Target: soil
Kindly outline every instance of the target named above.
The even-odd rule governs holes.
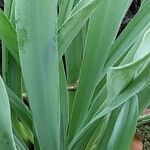
[[[143,150],[150,150],[150,122],[148,123],[147,123],[138,127],[137,129],[137,133],[136,133],[141,140],[143,144]],[[143,115],[147,115],[150,114],[150,106],[146,109],[145,110],[143,113]]]
[[[4,4],[3,0],[0,0],[0,8],[4,9],[3,8]]]
[[[134,0],[131,5],[123,20],[121,26],[121,27],[118,34],[120,34],[122,31],[133,17],[134,17],[138,10],[141,4],[141,0]]]
[[[143,150],[150,150],[150,123],[146,124],[145,124],[139,127],[138,126],[137,133],[143,144]]]
[[[134,139],[131,146],[131,150],[143,150],[143,144],[140,138],[138,137],[140,136],[135,135]]]

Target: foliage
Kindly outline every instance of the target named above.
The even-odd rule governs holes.
[[[74,150],[111,150],[129,150],[134,136],[137,123],[142,123],[142,117],[138,118],[143,111],[150,103],[149,95],[150,81],[150,0],[143,0],[140,9],[122,32],[118,34],[122,21],[133,0],[47,0],[43,1],[39,0],[33,1],[25,0],[5,0],[5,5],[4,12],[0,9],[0,37],[3,42],[3,75],[0,81],[0,147],[7,150],[9,149],[28,150],[28,144],[32,143],[37,150]]]

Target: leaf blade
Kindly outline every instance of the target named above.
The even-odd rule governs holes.
[[[0,92],[1,90],[0,99],[0,119],[1,117],[0,126],[0,147],[3,149],[9,149],[16,150],[16,148],[13,136],[12,129],[11,118],[10,113],[10,109],[9,102],[6,90],[3,82],[0,76]]]
[[[58,54],[57,43],[57,28],[56,24],[57,20],[57,0],[45,0],[44,2],[39,0],[35,1],[28,1],[20,0],[16,2],[16,15],[17,25],[16,23],[17,30],[19,51],[21,59],[21,66],[24,80],[27,92],[29,99],[30,106],[33,118],[33,122],[39,144],[40,148],[45,150],[52,149],[59,149],[60,145],[60,110],[59,87],[59,76],[58,78],[59,72]],[[41,10],[40,15],[40,21],[39,18],[39,9]],[[36,80],[35,78],[38,74],[38,79]],[[42,126],[44,122],[44,127]]]

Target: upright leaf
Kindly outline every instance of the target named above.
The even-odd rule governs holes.
[[[66,19],[70,13],[73,6],[74,0],[62,0],[60,7],[60,9],[58,19],[58,26],[60,27]]]
[[[78,129],[83,120],[83,119],[89,108],[92,97],[99,78],[99,75],[101,72],[105,63],[109,50],[115,39],[120,26],[122,20],[126,12],[132,1],[133,0],[121,0],[123,1],[117,0],[113,1],[105,0],[98,4],[98,5],[90,20],[88,31],[88,36],[87,38],[85,52],[80,74],[79,79],[79,85],[76,93],[73,107],[72,116],[70,122],[69,135],[70,139],[72,138],[74,134]],[[79,112],[78,108],[81,107],[80,111]],[[113,21],[112,18],[112,13],[113,15]]]
[[[58,60],[57,37],[57,23],[56,25],[57,19],[57,0],[45,0],[44,2],[40,0],[33,1],[27,0],[26,1],[22,0],[16,0],[16,22],[17,20],[16,28],[17,26],[18,43],[21,60],[21,65],[25,84],[33,117],[33,122],[39,144],[40,148],[44,150],[55,149],[55,150],[60,149],[60,111],[59,88],[59,64]]]
[[[11,109],[15,111],[16,111],[17,115],[23,120],[25,121],[25,122],[32,131],[32,122],[31,113],[27,107],[19,97],[6,85],[5,85],[8,95],[10,103]]]
[[[107,150],[111,149],[114,150],[118,149],[122,150],[126,150],[130,149],[132,143],[136,128],[136,122],[138,115],[138,100],[136,96],[135,96],[130,99],[132,100],[126,103],[125,103],[120,112],[117,118],[117,120],[113,129],[113,131],[110,138],[108,142],[107,148],[106,148]]]
[[[150,6],[150,1],[147,1],[147,5],[144,5],[131,21],[127,26],[123,32],[121,34],[116,40],[112,46],[110,50],[109,55],[106,62],[102,72],[99,77],[99,81],[106,75],[107,71],[108,70],[110,66],[112,66],[127,52],[139,37],[140,36],[149,28],[150,22],[150,12],[149,14]]]
[[[69,90],[69,104],[70,114],[71,114],[74,98],[78,82],[78,79],[81,65],[83,54],[84,43],[83,34],[83,29],[81,29],[81,31],[79,33],[75,38],[69,47],[65,56],[66,60],[67,79],[68,87],[71,88],[69,87],[73,88]]]
[[[15,30],[8,19],[4,14],[0,8],[0,39],[2,39],[2,41],[6,44],[7,48],[8,48],[18,64],[19,64],[19,56],[17,43],[17,39]]]
[[[135,79],[131,81],[123,91],[113,100],[106,106],[108,107],[103,107],[99,113],[83,128],[82,128],[80,132],[76,134],[76,135],[70,144],[70,147],[72,147],[76,145],[79,140],[88,134],[95,126],[96,124],[97,126],[100,120],[107,114],[111,112],[116,109],[116,108],[129,100],[131,100],[130,98],[138,93],[148,86],[150,85],[150,63],[148,63],[146,67],[144,69]],[[150,55],[146,55],[148,61],[149,60],[150,62]],[[143,60],[145,60],[144,57]]]
[[[88,3],[85,3],[80,10],[68,17],[66,21],[64,23],[59,29],[58,34],[59,32],[58,41],[59,55],[60,59],[65,53],[67,49],[73,40],[84,25],[86,22],[90,17],[96,8],[101,2],[101,0],[92,0]]]
[[[61,60],[59,67],[60,83],[60,102],[61,118],[60,124],[61,132],[60,134],[61,138],[61,150],[65,150],[67,146],[66,142],[67,132],[69,121],[69,101],[67,87],[66,77],[64,68],[63,63]]]

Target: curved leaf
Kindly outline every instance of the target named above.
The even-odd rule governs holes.
[[[11,119],[10,110],[9,100],[7,94],[4,84],[0,76],[0,92],[1,90],[0,97],[0,148],[4,150],[16,150],[16,148],[13,136],[12,129]]]

